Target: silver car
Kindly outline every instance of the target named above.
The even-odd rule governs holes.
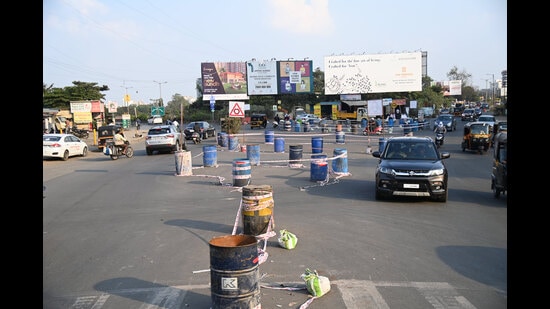
[[[450,114],[442,114],[438,116],[434,122],[433,127],[433,131],[438,126],[439,122],[443,122],[444,126],[446,127],[447,131],[452,131],[456,130],[457,124],[457,122],[454,116]]]
[[[174,125],[161,125],[150,128],[145,139],[145,147],[147,155],[152,155],[154,150],[161,152],[173,152],[185,149],[185,141],[182,135]]]

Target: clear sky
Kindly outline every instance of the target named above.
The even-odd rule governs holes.
[[[507,0],[464,0],[456,1],[416,0],[230,0],[43,0],[43,83],[61,88],[72,85],[73,81],[91,82],[109,86],[110,91],[104,92],[107,101],[115,101],[122,107],[124,94],[128,93],[133,101],[149,104],[161,96],[166,104],[174,94],[196,97],[195,84],[201,73],[199,65],[203,62],[224,62],[271,59],[284,60],[291,58],[298,60],[306,58],[313,61],[313,68],[324,70],[324,56],[428,51],[428,76],[437,81],[447,80],[447,74],[453,66],[472,75],[471,82],[474,87],[485,89],[492,79],[500,80],[502,71],[507,69]]]

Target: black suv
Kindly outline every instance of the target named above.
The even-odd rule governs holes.
[[[475,121],[476,117],[475,110],[472,108],[467,108],[465,109],[464,109],[461,115],[461,120],[464,121]]]
[[[439,152],[432,138],[428,137],[407,137],[392,137],[387,140],[385,146],[382,151],[375,151],[371,154],[379,159],[376,170],[375,181],[375,198],[379,200],[387,197],[404,196],[429,197],[433,200],[446,203],[448,194],[448,172],[446,167],[442,160],[450,157],[450,153],[445,151]]]

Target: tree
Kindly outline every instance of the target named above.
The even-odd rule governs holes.
[[[450,80],[461,80],[462,82],[462,87],[471,85],[470,83],[471,75],[464,70],[460,72],[459,72],[457,67],[453,66],[447,74],[447,78]]]
[[[101,86],[97,86],[97,83],[82,82],[78,81],[73,81],[73,86],[69,86],[62,88],[54,88],[52,84],[48,86],[43,83],[43,108],[53,108],[66,109],[70,108],[70,101],[95,100],[104,100],[105,95],[100,92],[110,90],[108,86],[105,85]]]
[[[182,105],[183,105],[183,109],[184,111],[189,108],[190,103],[180,94],[177,93],[172,96],[172,98],[167,104],[165,108],[165,118],[170,119],[175,119],[179,121],[181,118]],[[184,118],[185,116],[185,111],[184,113]]]

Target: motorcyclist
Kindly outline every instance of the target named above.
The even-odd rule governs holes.
[[[442,121],[440,121],[437,126],[434,130],[434,131],[436,134],[439,133],[446,134],[447,132],[447,130]]]
[[[123,148],[122,154],[126,154],[126,151],[129,143],[127,139],[125,137],[123,133],[122,128],[118,128],[114,137],[115,143],[115,145],[120,146]]]

